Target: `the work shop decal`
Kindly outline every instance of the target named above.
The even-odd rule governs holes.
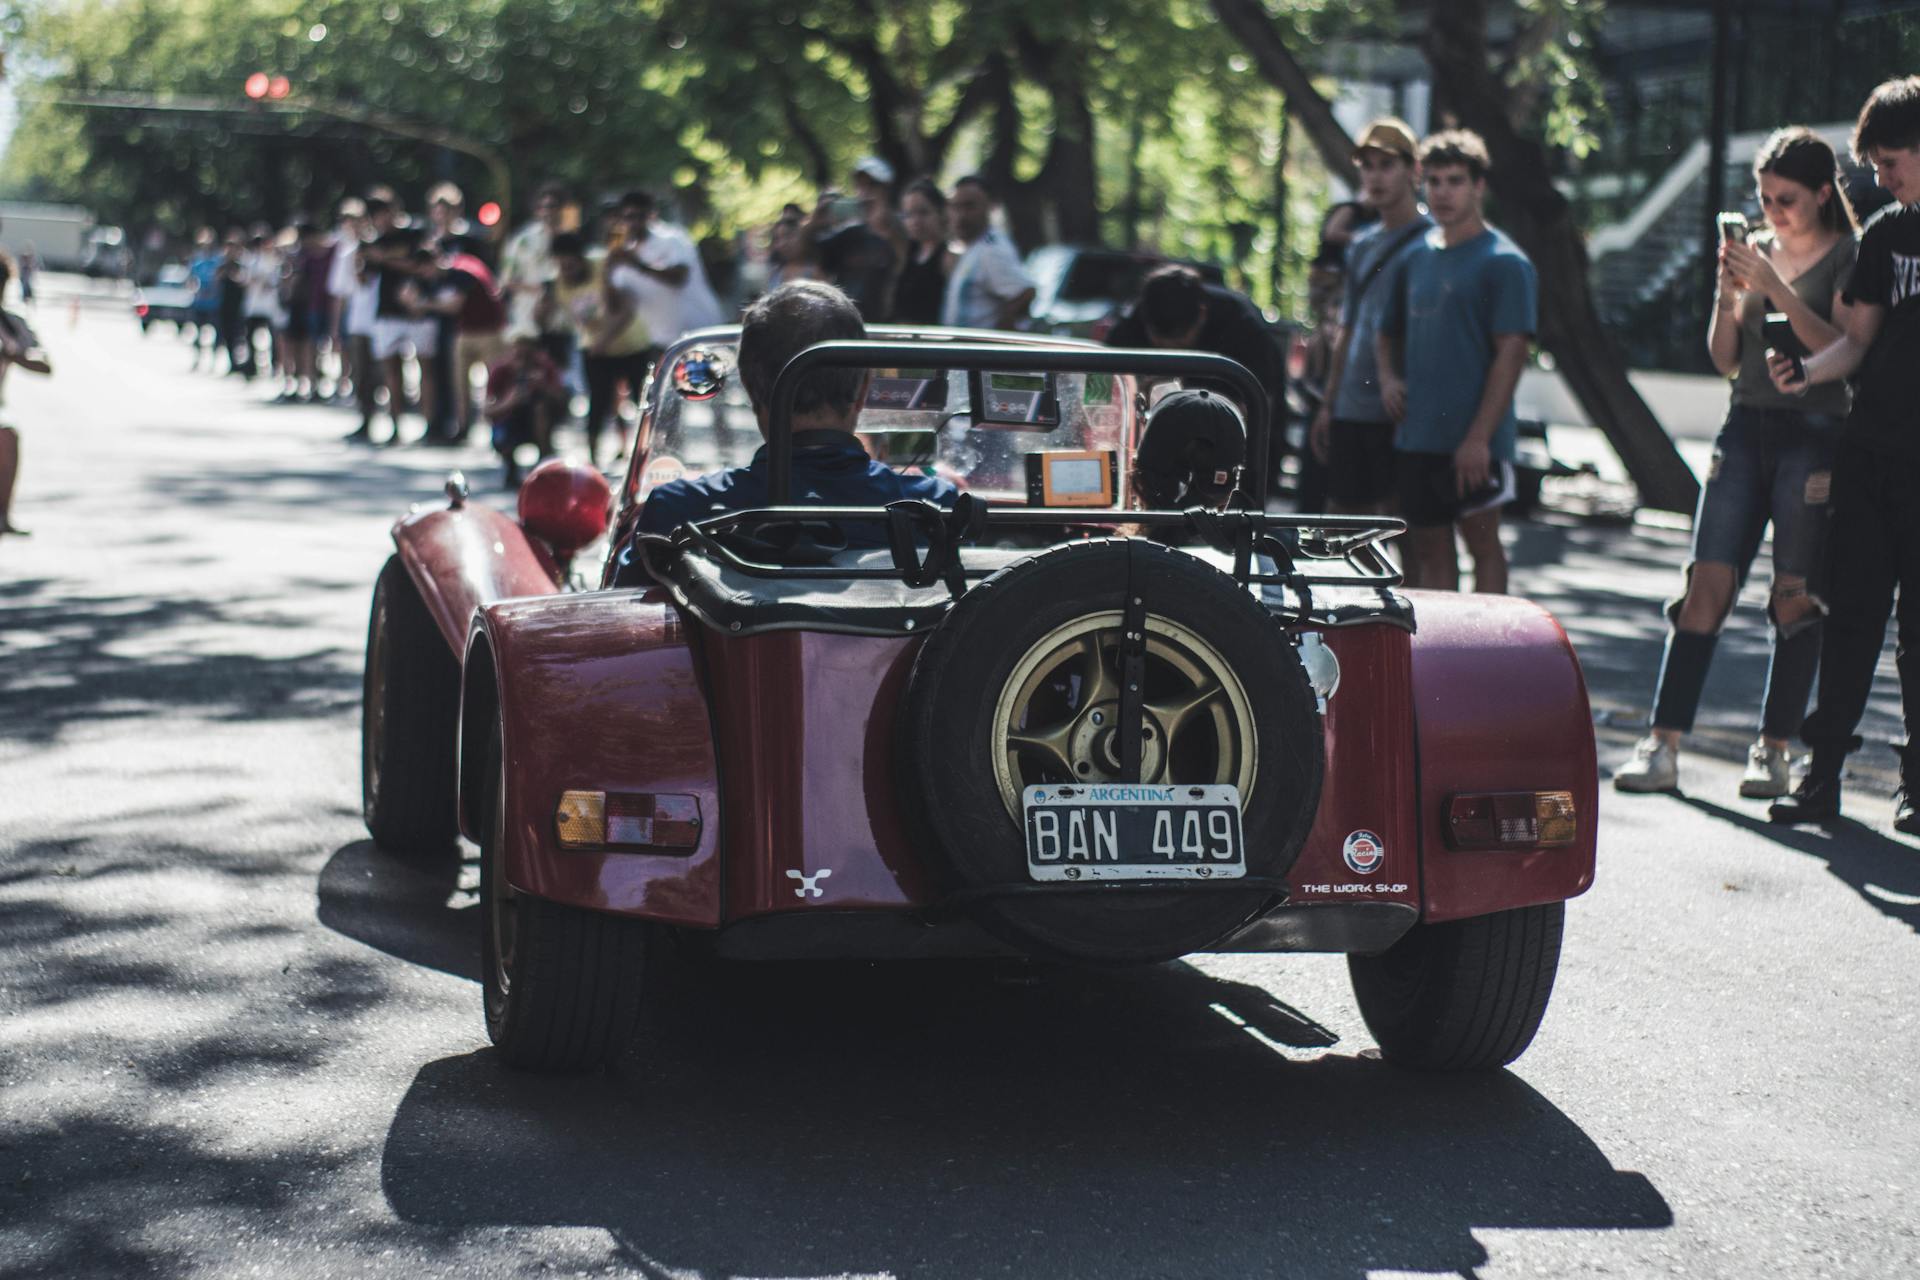
[[[1357,875],[1371,877],[1382,869],[1386,861],[1386,848],[1383,840],[1374,832],[1362,829],[1349,833],[1343,844],[1343,858],[1349,869]],[[1298,891],[1304,894],[1323,895],[1404,894],[1408,888],[1406,883],[1372,882],[1371,883],[1301,884]]]

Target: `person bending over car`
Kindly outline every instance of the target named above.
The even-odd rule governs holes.
[[[1106,337],[1106,345],[1116,347],[1196,350],[1225,356],[1244,365],[1265,389],[1272,412],[1278,416],[1284,409],[1285,375],[1279,351],[1253,303],[1224,286],[1208,285],[1192,268],[1172,263],[1154,270],[1144,279],[1137,297]],[[1231,396],[1236,393],[1229,384],[1189,379],[1191,386],[1204,386]]]
[[[897,472],[871,458],[854,432],[871,373],[860,368],[822,368],[808,375],[799,388],[792,411],[792,503],[796,505],[879,506],[905,499],[928,499],[950,507],[958,494],[951,482],[918,474]],[[821,281],[794,281],[765,294],[745,311],[736,364],[763,437],[769,432],[774,384],[780,371],[799,351],[823,341],[864,339],[867,333],[856,306],[844,292]],[[665,534],[685,523],[720,513],[770,506],[768,449],[763,446],[747,466],[674,481],[655,489],[646,500],[637,529],[642,533]],[[851,547],[870,548],[886,545],[881,522],[847,522],[842,529]]]

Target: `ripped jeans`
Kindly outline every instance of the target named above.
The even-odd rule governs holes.
[[[1818,606],[1830,512],[1831,474],[1840,421],[1836,416],[1733,405],[1716,440],[1714,457],[1695,517],[1692,562],[1732,565],[1736,598],[1746,579],[1769,521],[1773,524],[1772,576],[1778,593],[1784,580],[1799,580]],[[1765,737],[1785,739],[1796,735],[1804,718],[1819,661],[1824,606],[1784,628],[1770,606],[1774,627],[1760,730]],[[1676,628],[1669,635],[1655,696],[1653,726],[1685,732],[1691,729],[1719,633],[1683,633]],[[1677,601],[1669,609],[1670,619],[1679,618]]]

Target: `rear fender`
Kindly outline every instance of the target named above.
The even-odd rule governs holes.
[[[682,619],[659,591],[611,590],[512,600],[484,606],[473,618],[467,643],[461,718],[461,821],[466,835],[477,838],[494,782],[484,775],[488,733],[497,723],[504,741],[506,882],[518,891],[581,908],[642,916],[679,925],[712,928],[720,923],[720,796],[709,714]],[[565,850],[558,844],[554,820],[561,793],[568,790],[692,795],[701,817],[696,846],[691,850],[612,852]]]
[[[1509,597],[1411,591],[1419,626],[1411,645],[1413,702],[1419,783],[1418,825],[1423,856],[1423,919],[1443,921],[1571,898],[1592,885],[1597,837],[1597,758],[1587,687],[1571,644],[1561,626],[1539,605]],[[1448,848],[1446,819],[1450,799],[1461,792],[1570,790],[1578,821],[1575,843],[1565,847],[1463,852]]]
[[[392,532],[397,550],[451,652],[459,654],[467,642],[469,621],[475,609],[508,598],[557,594],[561,573],[551,554],[514,519],[492,508],[465,505],[413,513],[396,523]]]

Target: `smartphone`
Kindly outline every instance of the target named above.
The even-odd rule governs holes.
[[[1750,227],[1745,215],[1736,211],[1724,211],[1717,214],[1716,221],[1720,243],[1724,245],[1730,243],[1747,244]]]
[[[1793,329],[1789,318],[1785,313],[1773,312],[1764,317],[1762,329],[1764,342],[1770,351],[1786,356],[1791,360],[1796,378],[1804,380],[1805,374],[1804,357],[1809,353]]]

